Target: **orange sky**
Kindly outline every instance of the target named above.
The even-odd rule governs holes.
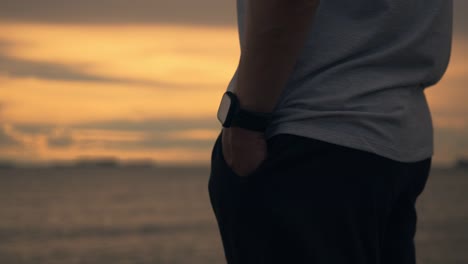
[[[66,160],[84,156],[114,156],[121,159],[150,158],[161,162],[208,162],[213,142],[220,128],[215,116],[219,100],[238,63],[239,49],[236,28],[231,26],[191,26],[126,24],[122,25],[51,24],[41,23],[0,23],[0,158],[21,161],[36,161]],[[426,90],[433,115],[436,137],[436,148],[435,163],[446,164],[463,155],[468,156],[468,90],[465,86],[468,81],[468,39],[455,35],[451,62],[445,77],[439,84]]]
[[[89,129],[68,128],[74,124],[118,120],[145,121],[172,118],[188,119],[199,118],[213,119],[212,128],[191,128],[164,133],[154,129],[143,131],[127,131],[124,137],[118,130],[105,129],[95,136],[94,142],[138,141],[151,136],[172,139],[179,134],[190,140],[212,140],[218,131],[214,117],[218,102],[229,78],[235,68],[239,54],[235,28],[210,27],[142,26],[91,26],[19,24],[2,24],[0,28],[0,39],[8,43],[1,49],[4,55],[40,68],[36,63],[66,65],[75,74],[63,79],[59,72],[54,76],[42,74],[40,69],[32,69],[30,73],[19,73],[0,74],[0,90],[1,116],[3,133],[22,143],[23,147],[16,145],[2,148],[2,156],[35,160],[68,159],[83,155],[92,156],[110,155],[122,158],[153,158],[159,161],[207,161],[210,146],[192,148],[179,146],[149,149],[124,149],[106,148],[104,143],[87,148],[79,147],[82,143],[90,140],[83,136]],[[14,127],[19,124],[50,125],[54,128],[43,133],[26,133]],[[70,145],[59,147],[49,147],[48,140],[54,134],[53,130],[69,132],[56,132],[72,141]]]

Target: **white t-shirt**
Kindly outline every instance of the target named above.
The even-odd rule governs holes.
[[[424,89],[438,82],[446,70],[450,55],[452,35],[452,0],[322,0],[318,9],[305,45],[275,109],[272,122],[266,132],[267,139],[277,134],[293,134],[317,139],[374,153],[397,161],[412,162],[424,159],[433,155],[433,129],[430,111],[424,93]],[[244,5],[243,0],[237,0],[239,42],[243,41],[243,29]],[[236,71],[227,89],[233,91],[237,75]]]

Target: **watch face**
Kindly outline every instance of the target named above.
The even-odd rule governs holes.
[[[222,98],[220,105],[218,109],[217,116],[218,120],[224,125],[228,116],[229,111],[231,103],[231,97],[227,94],[225,93]]]

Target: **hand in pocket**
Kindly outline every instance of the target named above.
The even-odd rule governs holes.
[[[238,175],[243,177],[247,176],[256,170],[267,157],[268,152],[267,145],[264,132],[258,132],[236,127],[232,127],[228,128],[223,128],[222,135],[222,153],[227,165]]]

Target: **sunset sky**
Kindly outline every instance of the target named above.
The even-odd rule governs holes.
[[[237,36],[235,1],[203,0],[199,1],[179,0],[166,1],[158,0],[84,0],[80,1],[58,0],[17,0],[0,2],[0,159],[21,162],[46,162],[87,157],[115,157],[121,159],[153,159],[160,163],[209,163],[213,142],[221,127],[215,117],[219,101],[237,65],[240,52]],[[468,156],[468,24],[465,12],[468,8],[468,0],[455,0],[455,18],[452,56],[448,71],[440,83],[426,90],[432,113],[435,131],[435,148],[434,163],[444,165],[452,163],[457,157]]]

